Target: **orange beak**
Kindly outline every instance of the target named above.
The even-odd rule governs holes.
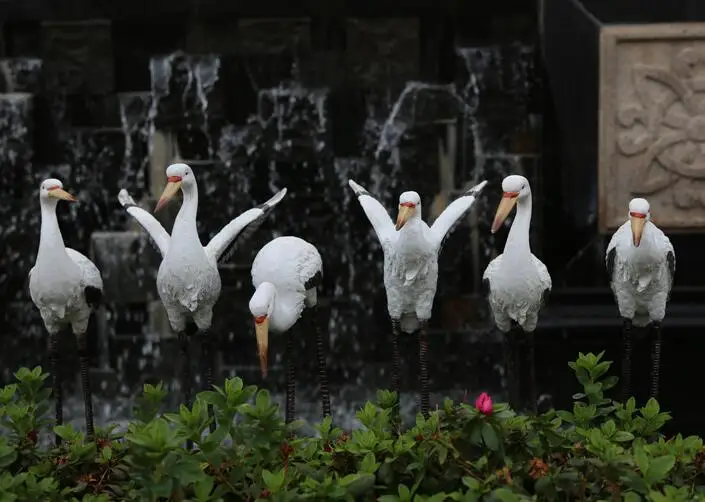
[[[62,200],[73,202],[75,202],[77,198],[57,186],[48,189],[48,196]]]
[[[261,316],[254,317],[255,325],[255,330],[258,348],[262,377],[266,379],[268,371],[268,331],[269,321],[268,316],[265,315]]]
[[[631,227],[633,238],[633,244],[635,247],[639,247],[643,232],[644,227],[646,222],[646,215],[642,213],[630,212]]]
[[[411,216],[415,213],[416,209],[416,205],[410,202],[406,202],[399,205],[399,210],[395,228],[398,232],[407,222]]]
[[[163,192],[155,208],[154,212],[156,213],[168,203],[178,191],[181,187],[182,183],[182,178],[179,176],[167,177],[168,184],[165,187]]]
[[[519,192],[504,192],[503,196],[498,206],[491,229],[491,233],[496,233],[502,225],[516,204],[518,198]]]

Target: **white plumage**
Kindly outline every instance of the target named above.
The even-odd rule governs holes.
[[[255,319],[255,323],[262,373],[266,377],[267,369],[268,330],[280,333],[290,330],[301,316],[304,308],[317,306],[317,287],[322,277],[322,259],[317,249],[305,240],[290,235],[274,239],[261,248],[254,260],[251,271],[253,284],[255,291],[249,303],[250,310]]]
[[[119,201],[149,234],[163,257],[157,276],[157,289],[166,310],[172,328],[177,332],[183,332],[190,317],[200,331],[207,330],[211,325],[213,307],[219,297],[221,285],[217,264],[244,229],[255,230],[275,205],[286,195],[286,187],[260,206],[248,210],[231,221],[203,247],[197,232],[196,220],[198,204],[198,187],[191,168],[185,164],[172,164],[167,169],[168,183],[157,206],[158,211],[180,188],[183,194],[183,202],[176,219],[170,236],[156,218],[136,205],[128,193],[123,188],[118,195]]]
[[[65,247],[56,216],[56,206],[59,199],[72,201],[76,200],[71,195],[64,191],[62,183],[56,179],[46,179],[40,187],[41,223],[40,244],[35,264],[29,274],[29,291],[33,302],[39,310],[47,330],[51,334],[57,334],[65,324],[70,324],[75,334],[82,335],[86,332],[91,312],[102,298],[103,282],[98,268],[85,256],[79,252]]]
[[[675,271],[675,256],[674,249],[668,237],[651,221],[649,202],[642,198],[635,198],[629,202],[629,218],[613,235],[607,248],[606,263],[611,286],[622,318],[631,320],[634,326],[643,327],[653,321],[660,322],[665,316],[667,302],[672,288]]]
[[[91,312],[98,308],[102,300],[103,292],[103,282],[98,268],[85,256],[77,251],[65,247],[56,215],[57,200],[75,201],[74,197],[65,191],[61,182],[56,179],[46,179],[40,185],[41,228],[39,249],[34,267],[30,270],[28,279],[30,296],[40,313],[50,337],[49,344],[54,397],[56,401],[56,421],[59,426],[63,421],[62,385],[59,367],[59,354],[57,335],[65,325],[69,325],[76,336],[79,353],[80,371],[83,390],[87,435],[90,439],[94,436],[92,398],[88,373],[88,355],[86,335]]]
[[[438,256],[444,239],[455,224],[472,206],[477,196],[486,184],[485,180],[470,189],[449,205],[430,227],[421,218],[421,202],[418,193],[411,191],[402,193],[399,198],[399,215],[396,226],[383,206],[365,189],[354,181],[348,181],[376,233],[384,253],[384,280],[390,318],[401,321],[401,329],[407,333],[412,333],[418,329],[420,324],[430,320],[437,285],[438,269]]]
[[[515,321],[526,332],[533,332],[537,325],[539,311],[544,304],[552,286],[551,278],[544,264],[531,253],[529,239],[532,205],[531,191],[527,178],[517,175],[511,175],[504,179],[502,185],[504,194],[497,211],[492,229],[493,234],[498,229],[516,204],[517,210],[503,252],[489,263],[483,275],[483,281],[489,292],[489,302],[496,325],[501,332],[508,332],[511,328],[511,320]]]

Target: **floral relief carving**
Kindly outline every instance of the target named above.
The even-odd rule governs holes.
[[[617,135],[617,147],[622,155],[633,159],[636,166],[630,185],[631,194],[647,196],[668,190],[671,194],[673,205],[679,209],[705,208],[705,50],[688,47],[680,50],[669,67],[639,63],[632,66],[630,78],[636,99],[620,107],[617,112],[617,122],[621,128]]]

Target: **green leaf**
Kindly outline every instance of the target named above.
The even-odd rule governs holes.
[[[625,431],[620,431],[616,432],[612,439],[618,442],[623,442],[630,441],[634,439],[634,435],[632,433]]]
[[[493,427],[488,423],[484,421],[482,428],[482,438],[485,445],[490,449],[494,451],[498,450],[499,446],[498,438],[496,433]]]
[[[373,452],[368,452],[365,456],[361,462],[360,466],[360,470],[363,472],[372,474],[376,471],[380,464],[376,462],[375,456]]]
[[[409,488],[405,485],[404,484],[400,484],[398,485],[398,489],[399,499],[403,502],[411,501],[410,500],[410,492]]]
[[[649,465],[646,478],[647,482],[652,485],[662,482],[666,477],[675,464],[675,456],[671,455],[665,455],[663,456],[652,459]]]

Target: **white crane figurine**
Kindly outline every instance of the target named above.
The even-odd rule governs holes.
[[[606,265],[611,287],[623,321],[623,331],[622,391],[624,400],[631,395],[631,360],[633,327],[651,327],[652,343],[651,396],[655,398],[658,392],[661,346],[661,328],[673,283],[676,263],[674,249],[668,237],[651,220],[650,205],[646,199],[636,197],[630,201],[628,220],[618,228],[611,239],[606,251]]]
[[[58,334],[69,324],[77,340],[85,411],[87,438],[94,438],[92,399],[88,370],[88,353],[86,335],[91,313],[101,304],[103,293],[103,283],[99,270],[86,256],[65,246],[56,215],[58,200],[75,201],[74,197],[63,189],[62,183],[57,179],[46,179],[41,183],[39,193],[41,212],[40,242],[35,264],[29,273],[29,290],[32,301],[38,309],[49,335],[50,366],[56,410],[56,425],[63,424],[62,380],[59,363]],[[60,444],[60,438],[56,435],[56,444]]]
[[[497,232],[516,204],[517,210],[503,252],[489,263],[483,275],[483,283],[488,295],[489,304],[497,327],[504,335],[505,355],[510,402],[514,407],[518,406],[519,383],[523,378],[518,379],[516,373],[518,346],[517,337],[526,338],[528,343],[527,357],[529,366],[529,406],[533,412],[536,408],[536,386],[534,352],[534,331],[537,325],[539,311],[546,302],[552,286],[551,278],[544,264],[531,252],[529,236],[532,208],[531,188],[527,179],[519,175],[511,175],[504,178],[502,185],[503,195],[497,209],[491,229],[492,234]]]
[[[399,397],[400,389],[400,361],[398,343],[401,331],[411,334],[418,330],[419,349],[419,377],[421,386],[420,409],[427,418],[429,410],[429,392],[427,350],[428,344],[426,330],[431,314],[437,286],[438,270],[438,257],[444,240],[451,229],[470,208],[485,185],[485,180],[468,190],[445,209],[430,227],[422,220],[421,198],[417,192],[409,191],[400,194],[398,216],[395,225],[382,205],[365,189],[354,181],[349,179],[349,184],[356,195],[381,244],[384,256],[384,283],[387,295],[388,309],[393,329],[392,338],[393,362],[392,387]]]
[[[302,315],[305,308],[311,309],[313,315],[309,318],[315,332],[319,375],[319,391],[323,417],[331,415],[330,398],[325,357],[317,310],[318,304],[317,289],[322,279],[322,259],[317,249],[305,240],[291,236],[283,236],[272,240],[259,251],[254,260],[251,271],[253,284],[255,291],[249,303],[249,307],[254,319],[256,336],[262,376],[266,377],[268,369],[268,342],[270,330],[276,333],[287,333],[285,358],[287,362],[287,379],[285,420],[288,424],[295,418],[296,361],[293,349],[295,337],[293,327]]]
[[[240,242],[246,240],[261,224],[274,207],[282,200],[286,193],[286,187],[263,204],[248,210],[232,220],[213,237],[207,245],[203,246],[197,231],[198,187],[192,170],[187,164],[178,163],[168,166],[166,173],[168,182],[154,211],[161,209],[180,189],[183,195],[183,202],[175,220],[171,236],[154,216],[137,205],[125,189],[121,190],[117,198],[127,211],[147,231],[162,256],[157,278],[157,291],[166,310],[171,328],[178,334],[183,362],[183,386],[186,406],[190,406],[191,386],[189,348],[191,335],[200,334],[206,366],[206,384],[209,389],[213,385],[212,366],[212,336],[207,334],[212,322],[213,308],[220,294],[221,286],[218,263],[227,259],[236,240]],[[216,425],[211,422],[211,432]]]

